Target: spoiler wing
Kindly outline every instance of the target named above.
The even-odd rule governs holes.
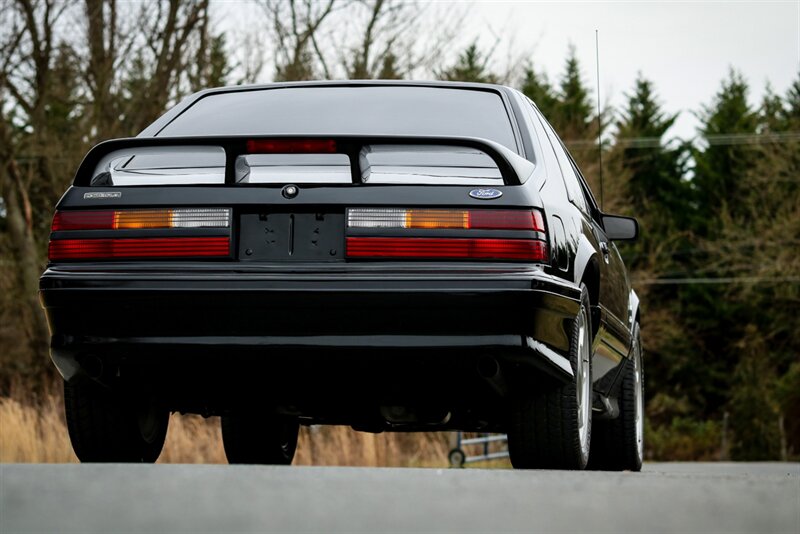
[[[80,165],[73,181],[75,186],[110,185],[94,182],[99,167],[107,163],[110,155],[122,151],[140,148],[156,149],[174,147],[199,147],[220,148],[224,151],[225,171],[225,185],[236,185],[236,158],[252,153],[247,148],[248,141],[268,140],[273,141],[309,140],[334,141],[335,145],[334,153],[348,155],[353,183],[362,183],[369,170],[364,155],[376,146],[396,146],[457,147],[473,149],[484,153],[494,162],[502,177],[504,185],[520,185],[526,182],[535,169],[535,165],[506,147],[486,139],[466,137],[392,136],[355,136],[351,135],[325,136],[294,135],[290,136],[272,136],[261,138],[250,136],[213,136],[126,138],[114,139],[102,142],[92,148],[87,154]]]

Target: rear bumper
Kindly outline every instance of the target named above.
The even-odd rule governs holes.
[[[489,354],[535,366],[562,378],[572,374],[564,356],[569,347],[567,331],[579,308],[580,289],[540,270],[516,265],[427,264],[423,267],[392,263],[266,266],[224,266],[220,264],[120,264],[51,265],[40,279],[40,295],[51,327],[51,357],[67,380],[85,368],[84,357],[112,358],[116,361],[182,369],[203,363],[213,369],[228,366],[239,356],[256,362],[303,358],[303,354],[357,354],[395,366],[413,353],[478,355]]]

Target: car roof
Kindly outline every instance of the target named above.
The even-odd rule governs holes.
[[[324,80],[277,82],[262,84],[227,86],[202,90],[193,95],[204,96],[209,94],[240,91],[265,90],[277,88],[304,87],[328,87],[391,86],[428,87],[452,88],[504,91],[511,90],[505,85],[472,82],[427,80],[389,80],[371,79],[369,80]]]

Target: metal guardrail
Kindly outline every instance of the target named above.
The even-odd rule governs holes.
[[[464,433],[460,431],[456,433],[456,440],[455,445],[448,454],[448,459],[451,467],[463,468],[465,464],[488,460],[499,459],[508,457],[507,441],[507,435],[503,434],[477,433],[475,437],[464,438]],[[479,454],[471,455],[467,455],[464,449],[468,448],[481,445]],[[490,445],[494,443],[505,443],[505,449],[492,451]]]

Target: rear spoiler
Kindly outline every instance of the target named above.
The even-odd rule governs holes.
[[[498,167],[505,185],[520,185],[526,182],[533,172],[536,165],[506,147],[486,139],[467,137],[389,136],[332,135],[281,135],[260,137],[250,136],[213,136],[126,138],[114,139],[102,142],[92,148],[82,161],[73,181],[74,186],[90,186],[95,170],[105,157],[116,151],[144,147],[158,147],[183,146],[200,147],[205,146],[222,148],[225,153],[225,185],[235,185],[235,163],[238,156],[250,154],[247,146],[249,141],[290,141],[295,140],[332,141],[336,144],[331,153],[346,154],[349,158],[353,183],[361,183],[363,161],[360,157],[364,148],[373,145],[407,145],[450,146],[470,148],[483,152],[491,158]]]

